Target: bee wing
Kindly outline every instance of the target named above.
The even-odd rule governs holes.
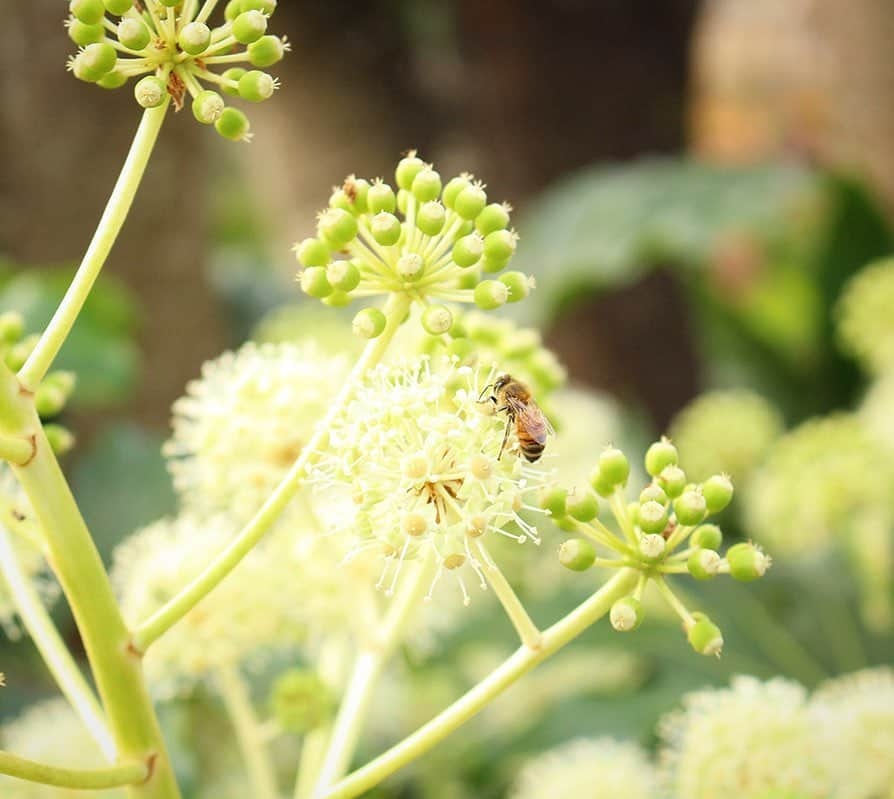
[[[534,402],[524,403],[511,401],[509,403],[515,412],[517,423],[525,428],[531,437],[540,443],[544,443],[551,428],[547,419],[540,408]]]

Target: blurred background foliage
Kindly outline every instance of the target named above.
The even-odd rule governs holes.
[[[637,444],[669,428],[698,449],[698,423],[681,411],[706,392],[748,390],[760,418],[730,416],[728,466],[742,486],[765,460],[783,431],[813,417],[857,408],[869,381],[835,341],[835,308],[847,279],[892,249],[894,134],[890,98],[894,69],[879,3],[812,0],[789,4],[725,1],[489,3],[414,1],[366,4],[281,3],[276,17],[295,45],[283,65],[280,97],[252,115],[257,143],[240,149],[205,135],[189,120],[171,120],[126,228],[58,363],[79,375],[64,421],[80,438],[65,464],[81,506],[104,555],[127,533],[174,509],[174,497],[159,449],[167,435],[168,408],[205,359],[248,338],[278,342],[313,335],[335,351],[357,348],[335,312],[301,300],[288,247],[310,231],[317,208],[348,171],[374,176],[412,145],[444,171],[473,170],[520,210],[517,267],[535,275],[539,289],[513,309],[519,322],[540,327],[579,388],[589,395],[566,422],[578,441],[577,463],[587,464],[609,440]],[[499,797],[521,756],[578,735],[610,734],[650,743],[658,716],[676,705],[683,692],[742,673],[791,676],[811,687],[826,676],[894,659],[891,630],[861,622],[861,579],[832,549],[808,559],[780,556],[765,581],[750,587],[700,585],[728,642],[722,660],[695,658],[672,620],[651,621],[630,638],[599,625],[433,753],[372,795],[387,797]],[[23,311],[29,332],[39,331],[58,302],[104,202],[137,115],[133,105],[67,79],[60,66],[67,48],[57,3],[41,0],[8,8],[1,42],[0,308]],[[407,652],[398,675],[382,688],[382,709],[363,750],[371,755],[435,713],[516,644],[496,605],[482,600],[429,652]],[[552,530],[541,553],[507,554],[537,621],[554,619],[592,588],[587,578],[562,572],[551,556],[562,535]],[[208,773],[225,743],[212,698],[200,694],[163,712],[184,775]],[[27,640],[0,644],[0,663],[18,689],[0,694],[2,716],[54,689]],[[26,27],[44,32],[26,70],[3,44]],[[739,501],[722,522],[731,537],[763,537],[747,526]],[[76,633],[61,604],[54,610],[76,651]]]

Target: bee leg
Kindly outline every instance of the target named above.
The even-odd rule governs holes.
[[[504,429],[505,430],[498,458],[500,460],[504,451],[508,438],[510,430],[510,424],[508,418]]]

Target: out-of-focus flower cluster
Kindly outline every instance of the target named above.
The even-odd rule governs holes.
[[[843,347],[856,358],[869,374],[877,375],[894,369],[894,320],[891,315],[891,309],[894,304],[894,259],[886,259],[867,266],[851,279],[845,288],[838,305],[838,336]]]

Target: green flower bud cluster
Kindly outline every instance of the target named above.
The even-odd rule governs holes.
[[[894,368],[894,320],[890,312],[894,299],[894,258],[888,258],[869,265],[848,281],[837,307],[838,325],[838,337],[843,349],[855,357],[867,372],[877,375]]]
[[[583,572],[595,566],[605,568],[631,568],[640,571],[640,580],[633,594],[619,599],[610,611],[611,625],[622,633],[636,629],[643,619],[643,593],[648,582],[652,580],[673,610],[679,615],[693,650],[706,655],[719,655],[723,644],[722,633],[704,612],[689,612],[673,592],[667,580],[673,574],[687,574],[698,580],[709,580],[723,573],[746,583],[762,576],[770,565],[770,559],[755,543],[737,543],[721,555],[722,531],[707,519],[728,507],[734,492],[732,481],[726,474],[714,474],[700,483],[691,483],[679,463],[678,449],[665,437],[649,446],[644,459],[645,470],[652,479],[631,501],[625,494],[631,472],[630,463],[622,451],[612,445],[602,450],[587,487],[570,490],[549,484],[539,494],[539,506],[563,529],[576,534],[561,545],[558,559],[567,569]],[[600,503],[608,508],[618,528],[614,531],[600,519]]]
[[[272,687],[269,702],[272,714],[283,730],[298,734],[303,734],[319,727],[330,719],[337,705],[336,698],[330,688],[321,678],[315,670],[295,668],[287,671],[276,678]]]
[[[20,313],[14,311],[0,312],[0,357],[11,371],[17,371],[22,367],[36,345],[39,336],[25,334],[25,321]],[[35,392],[34,400],[37,412],[42,420],[51,419],[60,415],[74,390],[76,380],[74,373],[63,370],[56,370],[47,374]],[[74,435],[60,424],[45,424],[45,431],[54,451],[58,456],[67,452],[74,446]]]
[[[380,179],[370,181],[350,175],[341,187],[334,188],[327,207],[319,214],[316,235],[295,244],[295,252],[302,269],[298,278],[304,292],[333,307],[345,306],[355,298],[403,293],[422,308],[421,324],[429,335],[439,336],[457,331],[455,315],[449,304],[470,302],[487,311],[526,297],[533,283],[526,275],[510,271],[494,277],[508,265],[516,249],[517,235],[509,227],[509,206],[489,202],[482,183],[465,174],[444,182],[437,171],[411,151],[396,165],[394,187]],[[353,328],[360,337],[374,338],[384,330],[384,314],[374,307],[357,314]]]
[[[178,111],[190,97],[193,115],[201,124],[212,125],[222,137],[236,141],[250,141],[250,124],[244,112],[225,104],[223,94],[256,103],[271,97],[279,82],[264,70],[280,61],[289,48],[287,39],[267,33],[268,22],[276,7],[276,0],[232,0],[226,5],[223,24],[211,28],[207,22],[216,2],[152,0],[70,0],[67,25],[70,38],[80,49],[69,59],[68,68],[77,78],[113,90],[135,78],[134,95],[140,106],[153,109],[171,100]],[[211,70],[216,64],[225,68],[221,74]]]

